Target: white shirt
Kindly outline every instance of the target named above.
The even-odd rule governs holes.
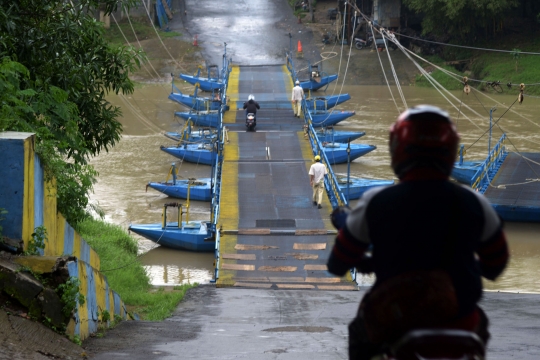
[[[313,182],[316,183],[320,182],[325,177],[323,176],[327,174],[327,170],[325,165],[320,162],[317,162],[310,166],[309,175],[314,175],[314,179]]]
[[[301,86],[300,85],[296,85],[292,90],[292,99],[290,100],[295,100],[300,101],[302,100],[304,96],[304,92]]]

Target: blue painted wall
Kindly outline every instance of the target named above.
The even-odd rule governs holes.
[[[9,212],[3,217],[5,218],[1,224],[3,227],[3,235],[15,239],[22,239],[23,217],[24,181],[14,181],[14,179],[24,179],[24,143],[22,139],[15,139],[11,138],[0,141],[0,207],[5,209]]]

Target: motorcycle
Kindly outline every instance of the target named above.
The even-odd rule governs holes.
[[[371,46],[373,43],[373,37],[371,36],[367,39],[369,40],[364,40],[360,38],[354,38],[354,44],[356,49],[360,50],[367,47]],[[394,42],[386,40],[387,39],[382,38],[379,38],[375,39],[375,47],[378,48],[385,48],[385,41],[387,46],[396,51],[397,47],[397,46]]]
[[[255,131],[256,123],[256,117],[254,113],[249,113],[247,114],[246,115],[246,131]]]
[[[438,360],[449,359],[472,360],[485,360],[485,347],[481,339],[473,332],[461,330],[441,329],[417,329],[407,333],[380,356],[379,355],[372,360],[380,359],[395,360]]]
[[[452,329],[434,328],[413,329],[407,332],[399,339],[388,346],[382,348],[381,352],[370,360],[442,360],[446,359],[473,360],[485,360],[485,345],[478,335],[472,331]],[[350,208],[341,206],[335,209],[331,215],[331,221],[335,228],[339,230],[345,226],[347,217],[350,212]],[[374,272],[374,264],[370,248],[355,266],[358,272],[368,274]]]
[[[370,37],[367,41],[360,38],[354,38],[354,44],[356,49],[360,50],[371,45],[372,41],[372,37]]]

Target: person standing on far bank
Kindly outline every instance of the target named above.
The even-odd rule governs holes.
[[[327,173],[326,166],[320,162],[321,159],[319,155],[314,157],[315,163],[311,166],[309,171],[310,179],[310,185],[312,186],[313,192],[312,201],[313,199],[313,205],[317,205],[319,209],[323,207],[321,205],[324,188],[324,177]]]
[[[300,118],[302,114],[301,103],[304,97],[304,92],[298,80],[296,80],[295,85],[292,90],[292,96],[291,100],[293,105],[293,108],[294,116]]]

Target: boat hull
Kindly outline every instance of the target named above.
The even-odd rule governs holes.
[[[457,161],[455,164],[451,174],[451,177],[458,182],[467,185],[472,185],[474,176],[477,172],[479,170],[480,166],[483,162],[481,161],[465,161],[460,165]]]
[[[195,97],[191,95],[182,94],[178,93],[171,93],[168,97],[169,99],[178,103],[192,110],[197,111],[220,110],[222,104],[221,101],[214,101],[209,98],[205,98]]]
[[[333,81],[335,81],[338,77],[338,75],[331,75],[327,76],[321,77],[320,81],[310,80],[306,81],[302,81],[300,82],[300,86],[305,90],[310,90],[315,91],[321,89],[321,88],[326,86]]]
[[[214,151],[204,148],[200,148],[201,145],[209,145],[207,144],[196,144],[192,145],[183,145],[175,147],[167,147],[161,146],[161,150],[167,153],[185,161],[198,164],[211,165],[215,163],[217,155]]]
[[[198,84],[201,90],[205,91],[210,92],[214,90],[222,90],[224,85],[217,79],[212,79],[189,75],[184,74],[180,74],[180,78],[185,81],[193,85]]]
[[[306,100],[306,108],[309,110],[326,110],[343,103],[352,97],[347,93],[345,94],[335,95],[320,97],[315,98]]]
[[[164,229],[161,223],[147,224],[131,225],[127,229],[150,240],[162,246],[173,249],[194,251],[199,252],[211,252],[215,250],[215,243],[208,229],[208,223],[204,222],[196,221],[188,224],[182,222],[183,227],[179,228],[177,223],[168,223]]]
[[[347,153],[347,144],[333,144],[336,145],[341,145],[338,147],[333,146],[333,147],[328,146],[322,147],[328,160],[331,165],[338,164],[347,163],[349,157]],[[350,162],[376,149],[376,145],[354,144],[350,144]]]
[[[372,179],[354,178],[350,178],[350,182],[347,186],[347,178],[339,178],[338,181],[339,186],[343,194],[350,200],[354,200],[358,199],[368,190],[377,187],[384,186],[388,186],[394,184],[394,180]]]
[[[348,141],[352,141],[361,137],[365,135],[365,132],[340,131],[316,131],[317,137],[320,142],[337,143],[347,143]]]
[[[211,178],[202,178],[195,180],[176,180],[174,185],[172,180],[165,182],[149,182],[148,186],[171,197],[183,199],[188,199],[188,186],[189,188],[189,196],[190,200],[205,201],[211,201]]]
[[[322,112],[310,113],[312,120],[312,126],[317,127],[325,127],[334,125],[354,115],[355,115],[355,111],[327,111]]]
[[[181,117],[183,119],[192,121],[193,124],[198,126],[207,127],[217,128],[219,124],[219,112],[212,113],[202,112],[175,112],[175,116]]]
[[[217,134],[214,132],[211,133],[207,131],[192,131],[191,133],[184,136],[184,140],[191,143],[205,141],[211,141],[217,137]],[[182,141],[182,134],[177,132],[165,132],[164,135],[168,138],[175,141]]]

